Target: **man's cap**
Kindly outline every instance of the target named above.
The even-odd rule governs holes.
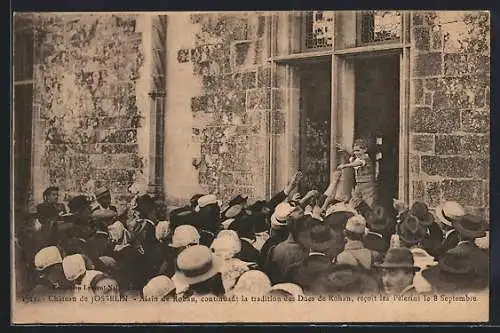
[[[366,229],[366,222],[365,218],[361,215],[357,214],[359,215],[355,215],[348,219],[347,224],[346,222],[345,230],[349,231],[356,234],[364,234]]]

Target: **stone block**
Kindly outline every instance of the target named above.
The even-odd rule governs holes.
[[[197,96],[191,98],[191,111],[193,112],[206,111],[207,109],[208,97],[206,96]]]
[[[258,39],[260,40],[255,41],[254,48],[254,59],[253,64],[262,64],[264,61],[263,56],[264,58],[264,44],[262,39]]]
[[[430,27],[424,26],[416,26],[413,30],[414,43],[416,50],[425,51],[429,51],[430,47]]]
[[[131,184],[133,183],[136,170],[130,169],[109,169],[109,180],[116,182],[120,182],[124,183]]]
[[[423,102],[424,91],[423,86],[423,80],[421,79],[412,79],[411,81],[410,88],[411,104],[414,105],[421,105]]]
[[[460,203],[465,206],[471,206],[480,207],[484,205],[484,184],[482,181],[472,180],[449,180],[445,179],[442,183],[443,199],[448,200],[456,201]]]
[[[439,205],[441,203],[442,199],[442,195],[441,184],[440,182],[436,182],[428,181],[429,182],[425,182],[425,197],[424,201],[431,207],[435,207]]]
[[[258,18],[257,27],[257,37],[263,37],[265,32],[266,26],[266,17],[262,15],[261,14]]]
[[[411,142],[410,148],[413,153],[432,154],[434,153],[434,135],[420,134],[412,134],[410,138],[410,144]]]
[[[489,161],[485,159],[475,158],[471,158],[459,156],[442,157],[438,156],[421,156],[421,171],[431,176],[437,176],[455,178],[474,178],[485,179],[488,177],[489,167]]]
[[[234,21],[231,25],[231,36],[233,40],[247,40],[249,36],[248,37],[249,30],[248,19],[246,18],[242,18]]]
[[[132,144],[137,142],[137,130],[133,129],[129,129],[123,130],[119,129],[117,130],[112,130],[104,132],[106,134],[105,135],[101,142],[104,143],[113,143],[128,144]]]
[[[249,52],[251,48],[252,42],[238,42],[234,44],[233,49],[233,63],[234,63],[236,67],[244,66],[248,61],[248,57],[250,56],[250,52]]]
[[[257,87],[260,88],[267,88],[271,87],[271,68],[267,66],[265,67],[259,67],[257,73]]]
[[[423,105],[427,106],[431,106],[433,105],[433,101],[434,93],[432,92],[425,92],[424,94],[423,101]]]
[[[225,172],[221,174],[220,183],[223,186],[234,186],[235,182],[235,178],[232,173],[229,173]]]
[[[431,31],[431,50],[442,50],[443,44],[443,36],[442,32],[438,30],[439,31]]]
[[[485,182],[484,180],[484,201],[485,205],[490,206],[490,180],[486,180]]]
[[[412,174],[416,174],[420,173],[420,156],[418,155],[412,155],[414,154],[410,155],[410,173]]]
[[[490,128],[490,110],[482,110],[478,109],[476,110],[465,110],[461,111],[461,130],[465,132],[480,133],[488,133]]]
[[[254,183],[254,178],[253,173],[249,172],[241,172],[234,175],[234,185],[237,186],[252,186]]]
[[[275,110],[281,110],[283,109],[286,102],[285,97],[286,95],[284,89],[272,89],[272,96],[273,100],[272,109]]]
[[[227,96],[222,104],[222,111],[227,112],[231,112],[238,113],[245,112],[246,108],[246,99],[247,97],[246,92],[242,91],[238,91]]]
[[[462,75],[468,72],[467,59],[466,55],[454,53],[444,54],[444,70],[445,70],[444,74],[449,76]]]
[[[252,71],[250,72],[246,72],[242,73],[241,79],[242,85],[242,89],[251,89],[256,88],[257,74],[257,72],[256,71]]]
[[[423,80],[424,82],[424,89],[432,92],[437,90],[440,84],[440,79],[436,78],[427,78]]]
[[[262,88],[260,89],[252,89],[247,91],[246,96],[246,107],[247,111],[254,110],[270,109],[270,90]]]
[[[414,60],[412,76],[416,77],[429,76],[433,76],[442,75],[442,57],[440,52],[430,52],[432,53],[419,54],[415,55]]]
[[[413,132],[422,133],[449,133],[458,130],[460,127],[460,111],[455,109],[450,109],[434,110],[428,107],[413,107],[411,111],[410,127]]]
[[[461,137],[460,143],[459,148],[460,146],[460,153],[466,156],[480,155],[485,156],[489,156],[490,152],[490,139],[488,135],[474,135],[465,135]]]
[[[436,145],[435,147],[437,155],[455,155],[460,154],[460,143],[461,137],[457,135],[436,135],[435,141]]]
[[[425,189],[424,182],[419,180],[415,181],[416,180],[412,181],[412,185],[413,201],[425,201]]]
[[[272,111],[271,114],[271,134],[283,134],[285,131],[286,126],[286,122],[285,113],[281,111]]]

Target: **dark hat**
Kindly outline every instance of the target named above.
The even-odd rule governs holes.
[[[450,292],[468,290],[479,290],[487,287],[488,279],[481,276],[477,273],[472,259],[468,252],[459,247],[457,247],[450,250],[440,257],[438,265],[432,267],[422,271],[422,276],[440,292]]]
[[[319,224],[312,227],[309,233],[309,238],[305,240],[306,244],[312,251],[323,252],[337,247],[338,239],[338,235],[331,228],[326,225]]]
[[[106,196],[110,195],[110,192],[108,188],[104,187],[101,187],[97,189],[96,190],[94,194],[95,194],[96,199],[99,199]]]
[[[232,218],[234,218],[240,215],[244,210],[244,209],[243,205],[239,204],[235,204],[235,205],[228,207],[222,214],[223,218],[227,219]]]
[[[324,219],[324,224],[328,226],[333,229],[343,230],[349,218],[350,218],[355,215],[353,212],[345,211],[336,211],[329,215]]]
[[[475,238],[480,238],[486,236],[486,232],[487,226],[485,221],[481,217],[473,215],[467,214],[461,218],[453,223],[454,228],[462,235],[466,237]]]
[[[420,222],[418,218],[413,215],[408,214],[402,222],[398,224],[397,231],[399,235],[400,239],[409,244],[416,244],[422,242],[425,238],[427,234],[424,226]]]
[[[381,253],[385,253],[389,247],[389,243],[386,241],[382,235],[375,232],[368,231],[363,237],[363,243],[366,248]]]
[[[229,225],[228,229],[236,231],[240,237],[245,237],[250,238],[254,237],[255,233],[255,225],[251,215],[249,215],[243,214],[237,218]]]
[[[408,248],[402,247],[393,247],[388,250],[386,254],[382,263],[377,265],[378,267],[387,268],[400,268],[411,269],[415,271],[419,271],[420,269],[419,267],[414,265],[414,260],[412,252]]]
[[[389,225],[393,223],[393,222],[386,212],[383,206],[377,205],[371,211],[367,213],[367,224],[369,229],[375,231],[384,231]]]
[[[116,212],[110,209],[98,209],[93,212],[92,211],[91,218],[92,222],[101,224],[108,225],[112,223],[116,220],[117,216]]]
[[[416,201],[412,206],[409,213],[417,217],[420,223],[425,226],[428,226],[434,223],[434,217],[429,211],[428,206],[424,202]]]
[[[243,196],[239,194],[238,195],[231,199],[228,204],[229,206],[230,207],[234,205],[243,205],[247,203],[248,197],[249,196]]]
[[[86,196],[84,195],[79,195],[69,200],[68,205],[69,208],[72,213],[75,213],[80,212],[89,207],[89,203]]]
[[[169,215],[172,228],[174,229],[178,226],[187,224],[192,225],[194,224],[195,213],[193,212],[191,207],[187,206],[183,207],[172,210]]]
[[[154,200],[149,194],[145,194],[136,198],[135,203],[133,207],[133,209],[139,211],[143,213],[154,211],[156,207],[155,204]]]
[[[243,209],[246,203],[248,198],[247,196],[243,196],[239,194],[231,199],[228,204],[226,208],[222,211],[222,214],[223,218],[233,218],[239,214]]]
[[[251,205],[247,206],[247,210],[248,209],[253,212],[257,212],[262,211],[267,202],[264,200],[258,200]]]
[[[311,244],[311,239],[310,234],[313,228],[314,227],[322,223],[315,219],[309,215],[304,215],[304,216],[291,222],[291,232],[295,240],[299,243],[306,248],[310,248]]]
[[[323,273],[321,273],[312,285],[311,292],[315,294],[350,294],[375,293],[379,291],[379,285],[375,278],[359,269],[350,265],[343,264],[341,265],[335,265],[329,270]]]
[[[204,194],[197,194],[193,195],[190,199],[190,203],[192,207],[195,207],[198,203],[198,199],[204,196]]]

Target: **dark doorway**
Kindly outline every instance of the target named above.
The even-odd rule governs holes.
[[[14,69],[13,114],[13,143],[12,147],[13,151],[13,168],[14,216],[15,225],[18,226],[24,219],[29,199],[29,195],[31,188],[31,165],[32,143],[32,124],[33,114],[32,110],[33,96],[33,69],[34,43],[32,23],[30,17],[16,16],[14,24],[15,29],[13,43],[14,55],[13,53]]]
[[[399,55],[384,55],[386,56],[367,57],[356,59],[355,66],[355,137],[370,137],[376,145],[371,155],[375,162],[377,151],[381,153],[379,164],[377,181],[379,190],[379,203],[389,209],[392,205],[392,199],[398,197],[399,144],[399,88],[400,76]]]
[[[300,169],[304,174],[304,178],[299,189],[301,193],[312,189],[316,189],[322,191],[327,187],[330,180],[330,146],[331,124],[331,61],[329,59],[325,61],[318,61],[300,64],[300,127],[301,131],[300,136]]]

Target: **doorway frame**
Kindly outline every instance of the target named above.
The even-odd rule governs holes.
[[[392,43],[384,43],[350,47],[337,49],[335,44],[350,45],[356,45],[357,31],[357,16],[360,11],[335,12],[333,24],[337,29],[336,20],[340,18],[345,22],[351,22],[355,24],[342,24],[342,31],[335,31],[335,37],[331,49],[314,51],[303,51],[296,54],[297,44],[301,43],[303,37],[301,34],[303,21],[296,15],[305,15],[296,12],[273,15],[270,21],[271,55],[268,61],[271,65],[273,77],[282,77],[276,83],[277,87],[283,87],[288,91],[297,87],[297,75],[276,75],[280,70],[289,73],[294,64],[320,57],[331,57],[332,72],[331,79],[331,125],[330,152],[330,169],[335,170],[337,158],[337,144],[345,147],[352,146],[352,142],[342,142],[341,133],[354,121],[355,99],[354,59],[361,57],[369,57],[399,54],[400,82],[399,113],[399,136],[398,199],[409,203],[410,195],[409,121],[410,81],[410,61],[411,51],[410,34],[412,22],[412,12],[402,12],[401,19],[401,37],[399,41]],[[270,178],[269,185],[270,193],[275,193],[278,188],[282,187],[283,180],[291,177],[292,168],[280,169],[282,182],[277,179],[278,174],[276,165],[279,146],[274,142],[275,138],[271,134],[270,139],[270,161],[269,172]],[[299,118],[300,107],[297,103],[297,98],[291,98],[284,94],[284,103],[287,107],[287,120],[295,120]],[[299,166],[299,154],[289,147],[281,147],[292,152],[287,154],[287,165],[292,166]],[[295,131],[296,121],[292,121],[292,126],[285,126],[285,137],[296,139],[291,142],[297,142]],[[342,39],[339,44],[338,38]]]

